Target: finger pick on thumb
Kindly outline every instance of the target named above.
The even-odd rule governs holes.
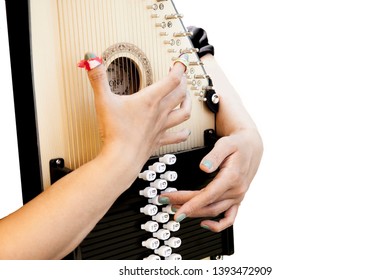
[[[85,54],[85,58],[78,63],[78,67],[84,68],[88,71],[88,75],[90,82],[95,94],[103,94],[107,91],[110,92],[110,89],[108,83],[105,67],[102,67],[102,59],[93,53],[89,52]]]

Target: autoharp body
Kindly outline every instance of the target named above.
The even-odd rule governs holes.
[[[176,163],[172,165],[166,164],[163,171],[156,171],[153,178],[142,176],[120,197],[96,227],[69,257],[83,259],[142,259],[157,255],[160,260],[174,256],[178,259],[198,259],[233,254],[232,227],[220,233],[211,233],[199,227],[200,219],[187,219],[178,225],[175,232],[169,230],[167,225],[174,217],[153,201],[153,197],[146,196],[146,188],[151,188],[156,180],[165,178],[166,189],[154,188],[158,193],[170,189],[201,189],[215,176],[200,171],[198,165],[203,156],[211,149],[214,141],[216,101],[215,94],[210,87],[210,80],[189,37],[189,33],[172,1],[152,0],[26,0],[18,5],[27,5],[29,48],[32,90],[40,177],[43,190],[58,179],[92,159],[97,155],[101,147],[94,108],[94,97],[85,71],[77,68],[77,64],[88,50],[102,56],[112,92],[116,94],[136,94],[141,89],[159,80],[167,74],[174,60],[182,53],[188,53],[190,62],[187,74],[189,91],[192,98],[191,119],[171,130],[179,130],[185,127],[190,128],[192,136],[185,142],[161,147],[149,160],[140,172],[148,171],[154,163],[161,162],[164,155],[171,156]],[[168,213],[169,220],[155,222],[152,230],[145,229],[147,221],[156,221],[154,216],[161,212]],[[22,47],[13,45],[11,36],[11,60],[14,78],[20,63],[12,52]],[[8,2],[7,12],[11,14],[19,8]],[[17,33],[15,25],[11,19],[9,23],[11,33]],[[159,240],[159,246],[148,244],[150,238]],[[168,245],[168,252],[159,253],[158,248]],[[166,237],[161,237],[153,231],[157,227]],[[170,246],[168,240],[176,240],[179,246]],[[23,147],[23,138],[18,134],[19,147]],[[152,213],[146,213],[146,208],[153,208]],[[22,102],[15,98],[16,107]],[[170,174],[175,174],[173,178],[168,178]],[[14,96],[18,94],[14,88]]]

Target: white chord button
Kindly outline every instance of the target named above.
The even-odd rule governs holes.
[[[179,230],[180,228],[180,223],[179,223],[175,221],[169,221],[168,223],[163,225],[163,228],[167,229],[173,232],[175,232]]]
[[[176,181],[178,177],[177,172],[173,171],[169,171],[165,172],[166,173],[160,175],[160,178],[167,180],[169,182]]]
[[[157,179],[151,183],[150,184],[151,187],[154,187],[159,190],[164,190],[168,185],[167,180],[161,179]]]
[[[177,248],[180,247],[181,243],[181,239],[177,237],[171,237],[171,238],[165,241],[164,240],[164,244],[169,246],[173,248]]]
[[[174,253],[167,257],[165,257],[165,260],[182,260],[182,256],[180,254]]]
[[[157,162],[155,163],[151,166],[147,167],[149,168],[149,170],[155,171],[157,173],[161,173],[165,172],[166,168],[166,164],[162,162]]]
[[[156,176],[156,172],[152,170],[146,170],[144,171],[137,176],[142,179],[147,181],[151,181],[155,180]]]
[[[155,249],[159,247],[160,243],[160,241],[158,239],[154,238],[151,238],[147,239],[148,240],[142,242],[142,246],[146,247],[146,248],[154,250]]]
[[[167,240],[170,236],[170,231],[166,229],[162,229],[158,230],[159,231],[153,233],[153,236],[161,240]]]
[[[146,222],[147,223],[141,225],[141,229],[143,229],[149,232],[156,232],[158,230],[159,226],[159,224],[157,222],[153,221],[150,221]]]
[[[167,206],[162,208],[162,212],[164,212],[170,214],[175,214],[175,211],[172,210],[172,205],[167,205]]]
[[[153,187],[147,187],[143,190],[141,190],[140,189],[139,194],[142,195],[147,198],[151,198],[156,197],[157,193],[157,189]]]
[[[168,246],[164,245],[160,247],[159,248],[154,250],[154,253],[159,255],[163,257],[168,257],[172,252],[172,248]]]
[[[159,200],[159,196],[155,196],[157,197],[154,197],[150,199],[148,199],[148,202],[155,205],[163,205],[157,200]]]
[[[176,163],[176,159],[177,159],[175,155],[171,154],[168,154],[164,155],[165,156],[159,158],[159,161],[164,163],[168,165],[172,165]]]
[[[152,254],[147,257],[142,259],[145,260],[161,260],[161,257],[157,255],[153,254]]]
[[[144,206],[146,207],[140,208],[140,212],[145,214],[146,215],[152,216],[156,214],[158,211],[158,207],[156,205],[148,204],[149,205]]]
[[[157,215],[152,216],[152,218],[153,220],[158,222],[161,223],[165,223],[169,221],[169,217],[170,218],[168,213],[159,212],[159,213],[155,214]]]

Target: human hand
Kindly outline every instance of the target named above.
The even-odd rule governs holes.
[[[166,77],[159,81],[141,90],[135,94],[126,96],[113,94],[110,89],[107,78],[105,66],[101,65],[96,66],[88,71],[88,76],[94,92],[96,110],[100,133],[104,143],[103,149],[112,148],[118,149],[125,155],[127,150],[131,150],[138,149],[138,158],[142,163],[148,159],[160,146],[185,141],[188,137],[190,133],[188,129],[177,132],[167,132],[167,129],[177,125],[186,120],[190,117],[191,106],[191,102],[186,90],[185,66],[181,63],[175,63]],[[86,54],[86,59],[93,59],[97,57],[92,54]]]
[[[202,160],[200,164],[200,169],[207,173],[211,173],[219,169],[215,178],[206,187],[199,191],[181,191],[162,194],[159,201],[171,203],[178,210],[175,214],[175,220],[180,221],[187,217],[215,217],[224,212],[224,217],[218,221],[206,219],[201,222],[201,226],[215,232],[220,232],[233,224],[235,220],[239,207],[257,171],[262,155],[263,150],[261,139],[257,131],[252,129],[240,130],[231,135],[220,138],[216,143],[214,147]]]

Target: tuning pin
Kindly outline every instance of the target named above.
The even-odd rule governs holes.
[[[169,20],[172,19],[178,19],[183,18],[183,15],[181,14],[172,14],[170,15],[165,15],[165,19]]]

